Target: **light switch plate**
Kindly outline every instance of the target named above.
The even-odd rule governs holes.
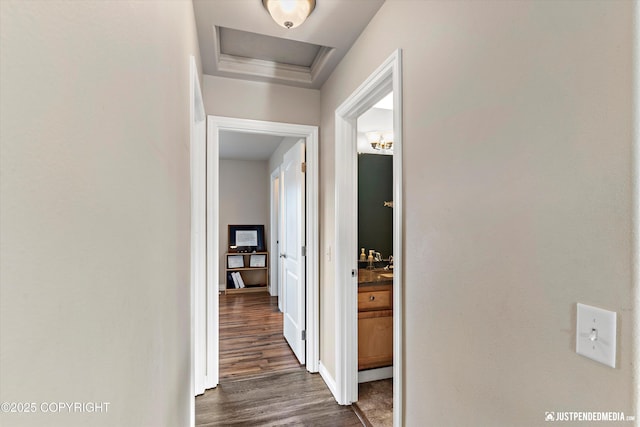
[[[616,352],[616,325],[617,319],[616,312],[614,312],[583,304],[577,303],[576,352],[579,354],[611,367],[615,368]]]

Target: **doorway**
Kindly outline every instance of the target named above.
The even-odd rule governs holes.
[[[336,262],[335,278],[337,305],[337,352],[338,356],[336,378],[337,401],[346,405],[358,401],[358,303],[358,266],[357,211],[357,119],[392,91],[393,93],[393,249],[394,264],[393,280],[393,424],[401,427],[403,418],[402,407],[403,344],[402,339],[403,296],[402,289],[403,277],[402,174],[402,86],[401,51],[397,49],[336,111],[336,151],[335,155],[336,185],[336,234],[335,238]]]
[[[218,329],[220,252],[218,245],[222,230],[219,230],[219,149],[221,132],[233,132],[271,135],[304,139],[306,146],[306,188],[307,196],[305,200],[306,216],[305,233],[307,238],[305,263],[306,293],[306,339],[304,343],[306,355],[306,369],[310,372],[317,372],[319,361],[319,292],[318,259],[319,238],[318,227],[318,127],[302,125],[212,116],[207,117],[206,173],[207,208],[206,213],[206,234],[207,260],[206,295],[211,297],[211,302],[207,304],[206,313],[208,327],[206,333],[195,338],[202,341],[200,347],[206,349],[206,360],[211,372],[215,372],[215,384],[208,384],[208,389],[218,385],[219,356],[218,351],[219,333]]]

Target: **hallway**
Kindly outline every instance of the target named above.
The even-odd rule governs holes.
[[[360,421],[350,407],[341,406],[337,404],[320,376],[308,373],[304,367],[299,364],[282,335],[282,315],[278,310],[276,298],[265,293],[253,294],[220,295],[220,385],[196,398],[196,427],[230,425],[261,426],[285,425],[311,426],[361,426]]]

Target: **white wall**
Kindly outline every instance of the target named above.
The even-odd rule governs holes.
[[[631,322],[634,341],[632,348],[632,354],[633,360],[640,360],[640,77],[640,30],[640,7],[636,0],[634,7],[633,32],[634,30],[633,69],[634,80],[633,89],[633,118],[634,122],[632,163],[633,171],[633,234],[633,253],[632,257],[634,281],[632,287],[632,291],[634,300],[633,304],[635,308]],[[636,418],[640,408],[640,364],[634,363],[634,380],[635,392],[634,401]]]
[[[219,245],[220,267],[219,284],[226,284],[225,269],[226,262],[225,255],[228,250],[228,225],[265,225],[265,241],[266,249],[269,250],[270,208],[270,178],[267,161],[228,160],[220,159],[219,231],[220,238]]]
[[[468,426],[544,425],[545,411],[580,410],[611,410],[636,415],[632,397],[639,381],[633,377],[632,316],[637,307],[632,300],[632,159],[632,2],[504,1],[462,2],[387,0],[321,91],[322,121],[321,125],[322,287],[321,363],[335,375],[335,371],[333,258],[334,214],[334,109],[397,48],[403,48],[405,255],[405,360],[404,367],[405,425]],[[617,368],[611,369],[575,354],[575,302],[585,302],[618,312],[619,322]]]
[[[0,402],[36,402],[37,414],[0,414],[1,426],[186,426],[189,419],[190,373],[189,224],[189,56],[198,52],[191,1],[153,2],[126,1],[76,2],[0,1],[0,168]],[[110,402],[107,413],[42,414],[39,405],[44,402]]]
[[[261,82],[246,81],[235,79],[204,75],[202,88],[206,114],[228,117],[310,125],[319,125],[320,119],[320,91],[313,89],[305,89]]]

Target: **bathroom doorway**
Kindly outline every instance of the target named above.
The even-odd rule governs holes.
[[[359,372],[358,365],[358,304],[364,301],[367,311],[380,308],[376,304],[381,302],[385,310],[392,309],[392,365],[390,369],[393,379],[393,426],[403,425],[402,402],[402,308],[402,286],[403,280],[402,243],[402,122],[401,51],[397,49],[336,111],[336,151],[335,156],[336,184],[336,227],[335,231],[336,271],[335,276],[337,307],[337,343],[336,397],[340,404],[350,404],[358,401]],[[372,253],[374,259],[371,270],[359,268],[359,259],[362,249],[358,242],[358,193],[357,170],[358,165],[357,134],[357,122],[360,117],[390,94],[392,106],[392,158],[393,198],[385,201],[390,203],[393,221],[392,230],[393,271],[368,271],[384,268],[382,260],[376,265],[375,258],[384,259],[383,252],[377,250]],[[368,295],[365,302],[359,290],[358,275],[375,274],[386,275],[383,279],[392,283],[390,291],[374,289],[381,294]],[[383,134],[378,140],[380,148],[385,141]],[[368,250],[364,255],[369,263]]]
[[[391,92],[357,118],[357,140],[358,246],[360,250],[358,258],[358,400],[352,404],[354,409],[366,425],[393,427],[393,274],[394,270],[393,249],[393,140],[393,92]]]

